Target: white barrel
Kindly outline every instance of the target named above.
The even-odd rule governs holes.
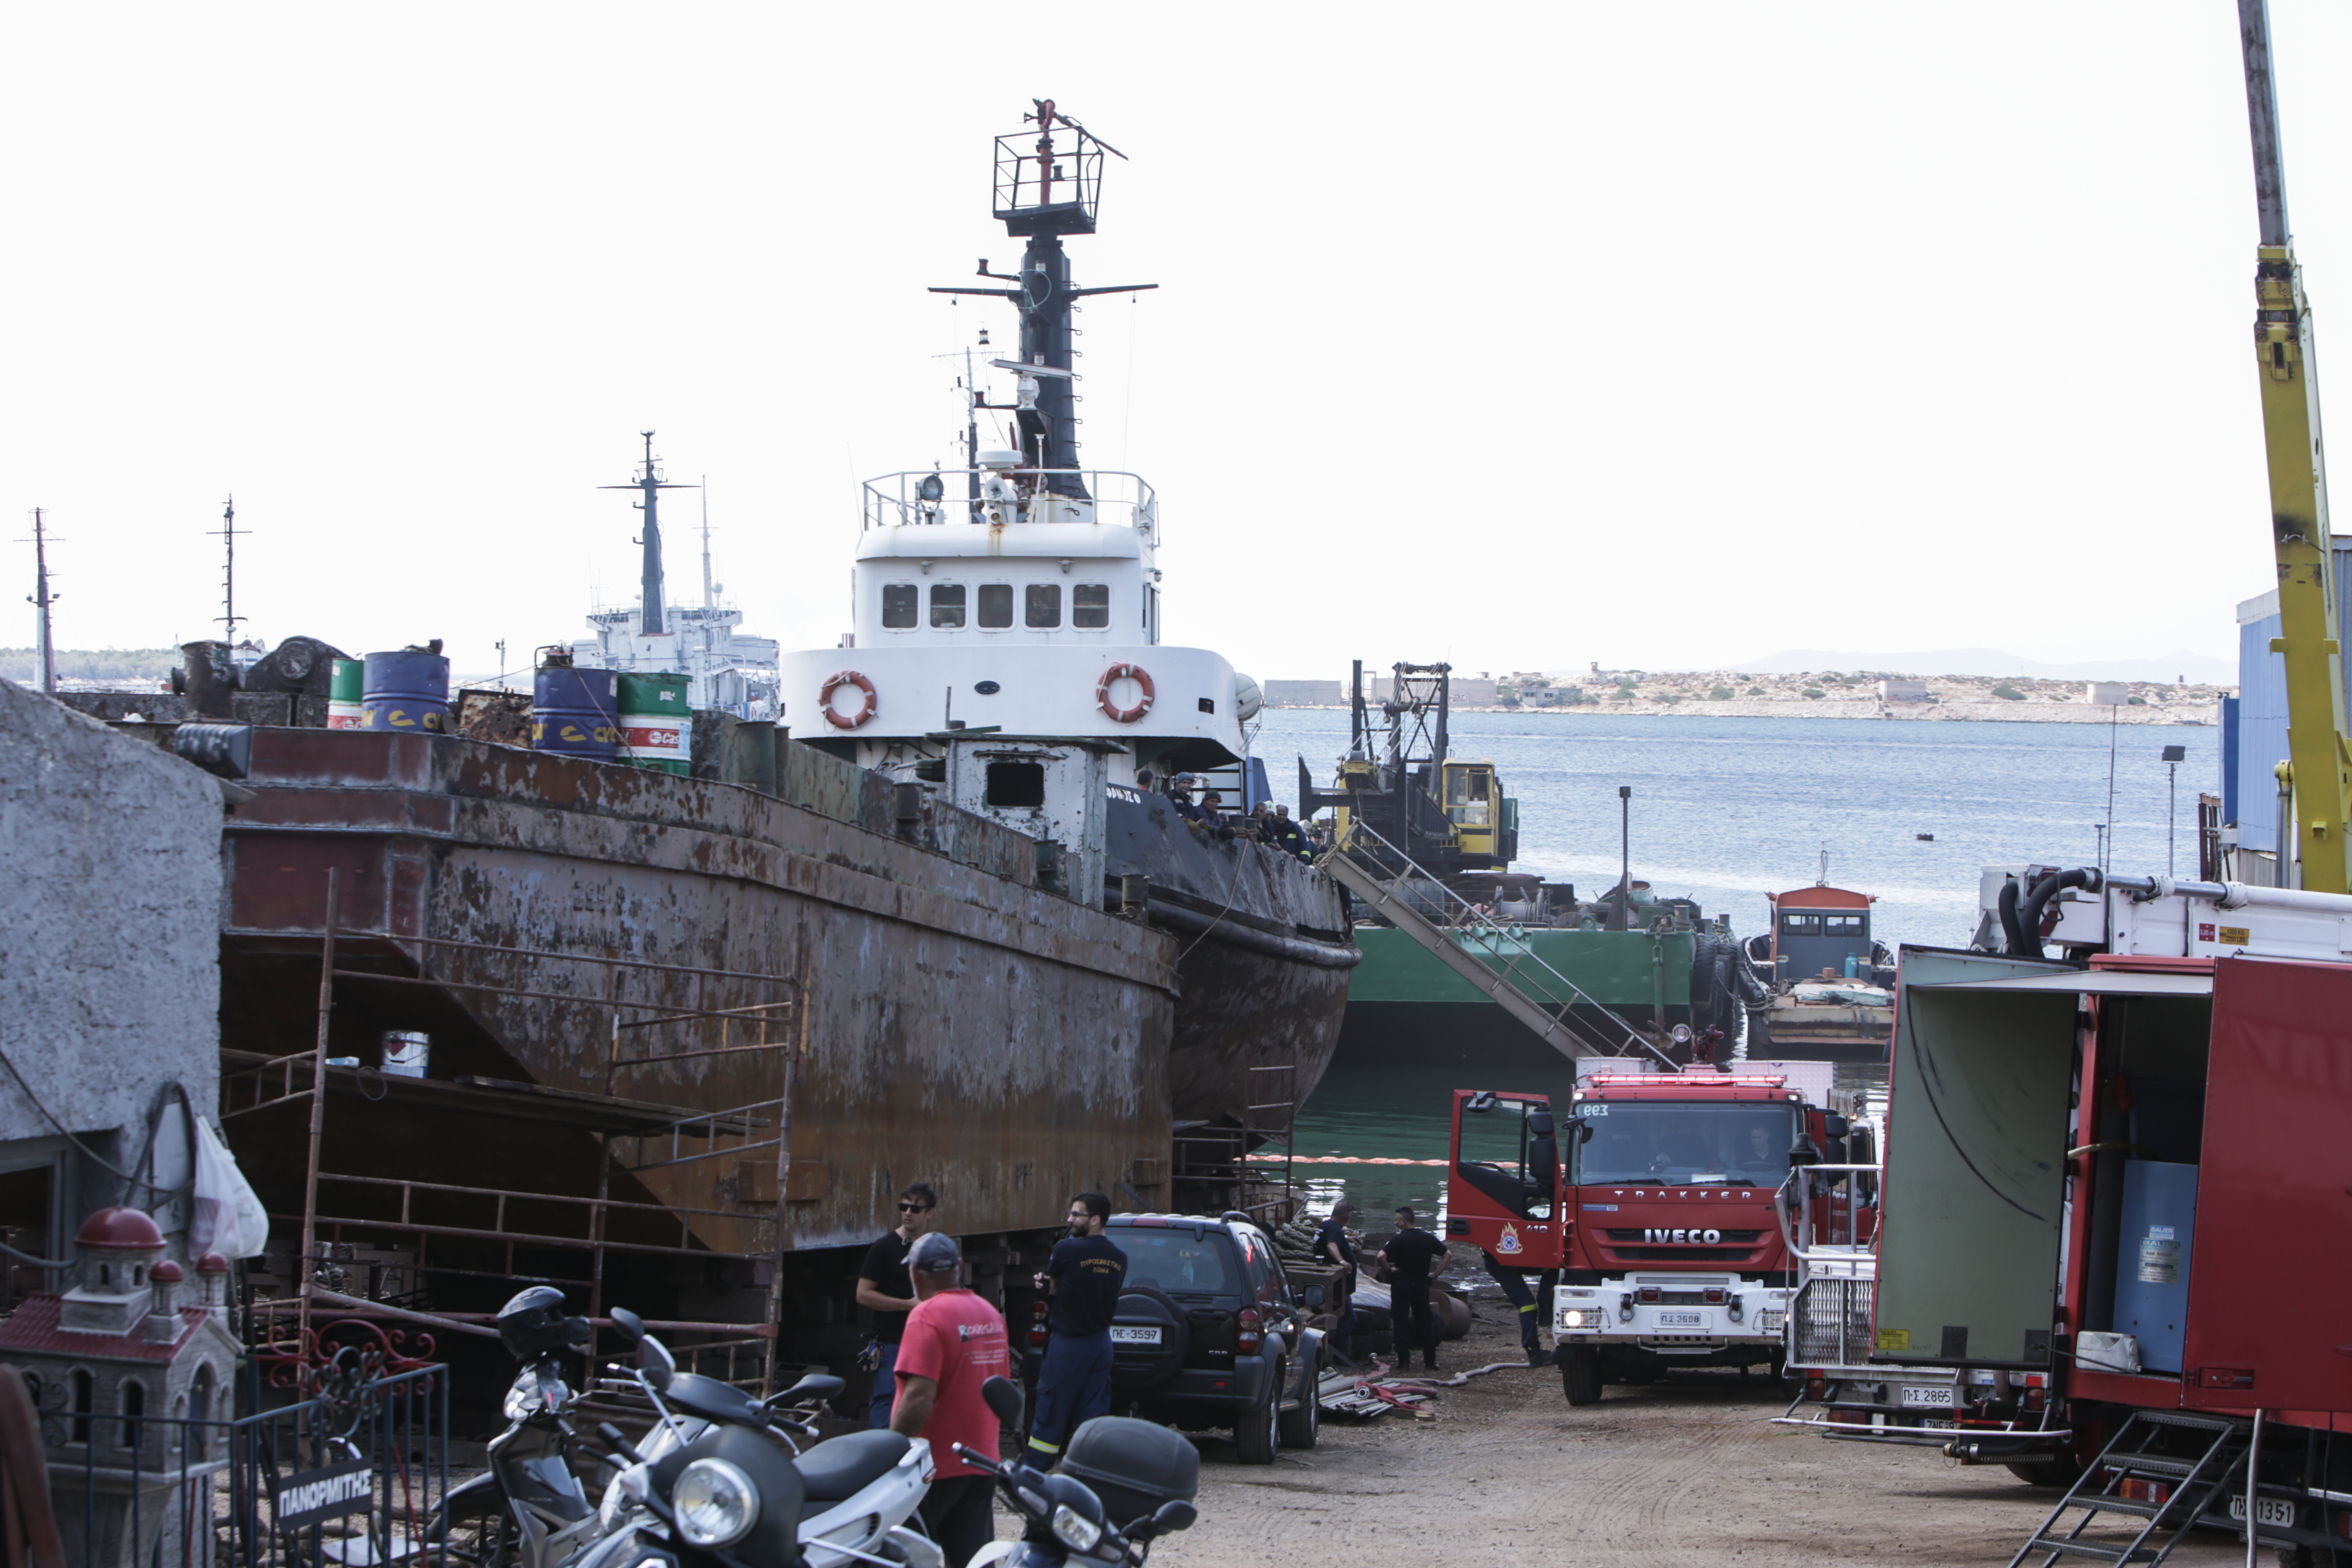
[[[429,1047],[429,1034],[413,1031],[387,1031],[382,1037],[382,1071],[387,1075],[422,1079],[425,1077]]]

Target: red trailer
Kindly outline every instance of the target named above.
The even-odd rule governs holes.
[[[2071,1489],[2020,1554],[2084,1551],[2086,1525],[2126,1525],[2105,1547],[2161,1556],[2195,1523],[2240,1529],[2251,1510],[2262,1540],[2291,1550],[2335,1548],[2352,1538],[2352,1342],[2340,1295],[2352,1272],[2352,965],[2273,958],[2095,954],[2086,970],[2028,959],[1906,950],[1903,958],[1871,1340],[1854,1363],[1815,1380],[1832,1436],[1932,1442],[1964,1462],[1994,1462]]]

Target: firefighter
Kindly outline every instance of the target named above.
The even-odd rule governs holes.
[[[1412,1348],[1416,1343],[1423,1353],[1425,1370],[1437,1371],[1436,1348],[1440,1332],[1431,1302],[1432,1283],[1446,1253],[1446,1243],[1414,1224],[1414,1212],[1407,1205],[1396,1209],[1398,1230],[1381,1250],[1391,1268],[1390,1287],[1396,1352],[1400,1370],[1409,1366]]]
[[[1542,1365],[1546,1359],[1540,1343],[1538,1303],[1525,1277],[1517,1268],[1498,1260],[1493,1252],[1482,1252],[1485,1267],[1514,1304],[1518,1317],[1519,1332],[1523,1350],[1530,1365]]]

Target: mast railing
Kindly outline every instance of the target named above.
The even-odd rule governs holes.
[[[1157,543],[1158,501],[1153,489],[1134,473],[1114,470],[1039,468],[911,470],[885,475],[864,483],[862,531],[882,527],[1038,522],[1078,522],[1133,528],[1147,543]],[[1046,479],[1076,477],[1087,499],[1052,492]],[[936,479],[937,499],[926,499],[924,486]]]

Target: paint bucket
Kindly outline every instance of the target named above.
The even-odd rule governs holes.
[[[449,731],[448,695],[449,660],[438,653],[414,648],[393,652],[373,652],[364,656],[362,686],[362,728],[372,731],[443,734]]]
[[[530,745],[537,751],[603,763],[614,761],[618,732],[614,709],[614,672],[607,668],[582,668],[566,664],[543,666],[535,675]]]
[[[385,1075],[418,1079],[425,1078],[429,1048],[429,1035],[424,1032],[407,1031],[386,1031],[382,1037],[382,1070]]]
[[[328,728],[335,730],[358,729],[363,727],[362,706],[362,665],[360,660],[334,659],[328,710]]]
[[[689,678],[684,674],[629,672],[619,676],[616,695],[620,728],[619,760],[636,767],[684,775],[690,773],[692,717],[689,706]]]

